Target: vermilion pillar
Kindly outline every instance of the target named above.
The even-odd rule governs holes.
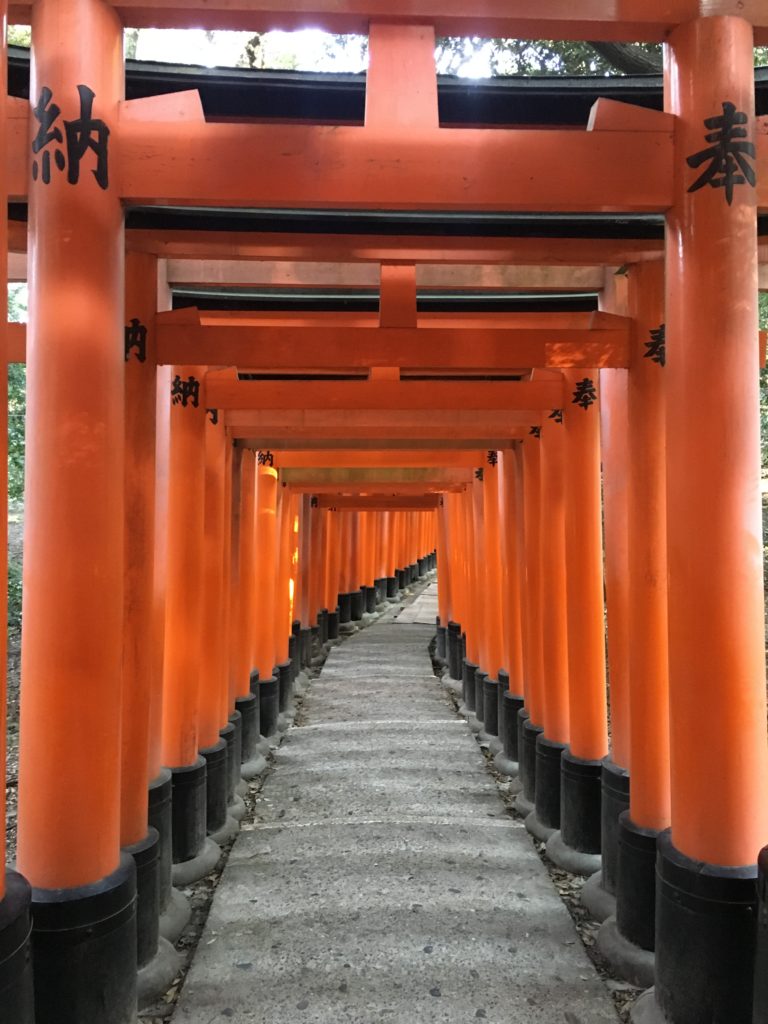
[[[665,371],[664,270],[662,261],[633,265],[629,271],[629,310],[633,323],[631,342],[628,399],[629,431],[629,486],[628,519],[629,591],[633,628],[629,631],[630,723],[632,782],[629,811],[622,812],[619,821],[616,915],[603,924],[598,940],[605,956],[612,960],[617,929],[621,938],[636,946],[632,980],[640,979],[652,984],[655,929],[656,846],[659,833],[669,826],[668,625],[667,621]]]
[[[561,757],[561,830],[550,838],[547,847],[549,857],[562,866],[582,874],[591,874],[598,868],[601,845],[601,768],[608,745],[607,730],[600,455],[599,386],[597,370],[564,370],[566,401],[564,412],[565,456],[563,465],[565,488],[567,635],[569,701],[569,747]]]
[[[227,441],[225,429],[216,409],[207,410],[204,431],[204,526],[202,547],[203,579],[202,623],[201,670],[199,697],[199,750],[206,762],[207,832],[215,838],[225,838],[229,789],[228,754],[227,739],[219,734],[228,719],[221,714],[223,688],[228,688],[224,601],[225,593],[225,525],[229,510],[225,507],[227,462],[226,457]]]
[[[6,870],[5,823],[6,819],[5,776],[5,770],[2,774],[3,791],[0,797],[0,830],[2,853],[0,857],[0,971],[7,981],[3,994],[4,1008],[10,1019],[23,1024],[33,1024],[34,1013],[29,932],[31,925],[30,915],[31,893],[29,883],[18,872]],[[7,411],[8,381],[7,364],[8,348],[7,315],[0,319],[0,455],[3,467],[7,466]],[[5,167],[0,167],[0,261],[0,308],[7,310],[7,173]],[[0,0],[0,103],[5,107],[7,71],[7,0]],[[7,709],[7,693],[5,675],[0,682],[0,765],[6,765]],[[7,579],[7,517],[3,524],[0,542],[0,578]],[[7,508],[7,468],[0,475],[0,507]],[[0,138],[7,139],[7,109],[0,110]],[[0,643],[0,663],[5,665],[7,656],[7,636],[4,630]],[[0,597],[0,613],[3,622],[7,622],[7,588]]]
[[[474,687],[475,700],[474,713],[470,719],[470,728],[478,732],[482,729],[484,709],[484,679],[487,674],[484,666],[487,659],[487,620],[486,616],[487,594],[484,533],[485,527],[484,521],[483,466],[477,470],[469,491],[469,512],[467,520],[468,538],[468,552],[471,563],[471,598],[473,605],[472,621],[474,658],[468,667],[467,684],[470,688]]]
[[[171,878],[171,773],[162,769],[160,716],[155,712],[162,699],[162,673],[154,643],[155,619],[155,516],[157,371],[153,320],[158,302],[158,264],[154,256],[129,252],[126,259],[124,338],[125,358],[125,585],[124,600],[121,777],[121,844],[135,859],[137,871],[137,964],[139,968],[139,996],[142,1006],[167,988],[178,968],[177,956],[167,942],[160,940],[160,915],[169,901]]]
[[[521,539],[522,512],[519,455],[517,447],[500,452],[500,534],[502,569],[502,595],[501,600],[505,672],[499,677],[502,688],[498,701],[499,735],[502,748],[495,757],[495,765],[502,774],[515,775],[519,774],[519,714],[523,710],[525,687],[523,664],[523,641],[521,607]]]
[[[542,679],[542,704],[544,732],[538,737],[536,745],[536,782],[535,813],[526,818],[526,826],[539,837],[546,838],[560,825],[560,760],[569,740],[569,707],[566,586],[565,499],[566,440],[563,409],[552,410],[541,430],[541,531],[540,535],[543,674]]]
[[[129,253],[126,260],[125,307],[125,515],[130,528],[125,530],[125,577],[123,642],[123,703],[121,793],[121,840],[124,847],[141,842],[147,837],[148,817],[147,791],[151,764],[156,774],[160,764],[159,735],[150,734],[150,713],[154,687],[161,687],[161,677],[156,677],[152,646],[155,524],[156,362],[153,324],[157,301],[157,259],[147,254]]]
[[[628,370],[618,369],[602,369],[599,375],[604,537],[604,571],[606,610],[608,678],[611,722],[610,755],[603,760],[602,779],[601,870],[589,878],[582,891],[582,901],[598,921],[614,914],[618,866],[618,824],[620,815],[629,807],[630,776],[629,711],[629,672],[628,635],[632,627],[629,598],[628,511]],[[603,307],[614,313],[626,315],[625,277],[613,275],[607,282]]]
[[[522,444],[523,532],[524,543],[522,560],[523,662],[525,678],[525,708],[518,713],[518,733],[519,771],[522,788],[516,799],[516,807],[520,813],[528,815],[533,811],[535,803],[536,749],[538,738],[543,732],[543,631],[541,570],[541,428],[533,425]]]
[[[489,450],[483,476],[483,561],[485,569],[485,655],[484,672],[488,674],[483,680],[483,720],[482,740],[488,739],[490,753],[497,755],[500,751],[498,709],[500,679],[503,678],[504,654],[502,615],[502,576],[500,518],[500,476],[497,452]]]
[[[205,460],[205,368],[197,366],[173,366],[166,400],[170,408],[167,522],[162,526],[166,531],[166,601],[163,680],[162,735],[163,760],[173,774],[173,863],[187,865],[173,874],[179,885],[210,870],[214,845],[206,846],[207,818],[207,773],[205,759],[199,753],[204,572]]]
[[[277,505],[277,471],[270,466],[259,466],[257,493],[255,578],[256,582],[254,665],[263,681],[272,675],[276,660],[274,629],[275,605],[275,595],[278,561],[278,537],[276,513]]]
[[[723,1018],[738,1024],[752,1020],[751,969],[754,941],[755,859],[768,837],[768,746],[766,742],[765,671],[758,393],[756,197],[756,127],[754,119],[753,34],[749,23],[737,17],[711,17],[681,25],[671,33],[667,48],[668,108],[676,117],[673,205],[667,217],[666,273],[667,505],[671,793],[671,830],[659,838],[656,946],[656,1005],[672,1023]]]
[[[235,688],[235,708],[241,714],[242,728],[242,774],[247,779],[255,777],[264,767],[263,759],[257,750],[260,735],[265,727],[261,714],[261,693],[258,673],[254,666],[257,606],[256,593],[256,519],[257,459],[255,453],[249,449],[243,449],[239,469],[239,513],[237,523],[237,580],[236,597],[237,619],[235,648],[237,652]],[[233,480],[233,488],[238,482],[238,475]]]
[[[27,333],[28,416],[20,764],[18,865],[35,887],[36,1016],[40,1024],[90,1024],[100,1018],[103,1001],[113,1005],[115,1022],[128,1021],[136,996],[130,977],[135,969],[134,864],[120,852],[120,687],[122,658],[124,477],[123,216],[109,134],[115,130],[123,91],[122,28],[111,6],[101,0],[40,0],[34,5],[29,152],[29,256],[31,317]],[[116,934],[109,952],[91,930],[96,920],[115,914]],[[106,894],[90,903],[80,887],[99,882]]]
[[[441,496],[437,519],[438,523],[438,557],[440,561],[440,570],[438,584],[438,607],[439,613],[437,625],[437,642],[436,653],[438,658],[444,663],[448,661],[447,640],[447,633],[449,621],[453,619],[453,614],[451,590],[452,585],[449,513],[448,501],[446,496]]]

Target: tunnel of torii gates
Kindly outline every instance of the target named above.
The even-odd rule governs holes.
[[[438,648],[470,719],[494,740],[500,769],[521,779],[518,807],[555,862],[588,874],[584,901],[607,930],[604,948],[630,952],[656,983],[636,1006],[636,1020],[689,1024],[768,1021],[758,858],[768,839],[768,805],[758,386],[759,213],[768,213],[768,119],[756,116],[752,45],[768,43],[768,5],[762,0],[567,1],[486,0],[471,14],[460,0],[114,0],[0,1],[0,14],[33,26],[29,100],[11,95],[0,107],[5,153],[0,188],[29,218],[1,222],[0,249],[15,279],[30,279],[29,326],[3,325],[5,361],[27,361],[28,385],[24,601],[17,864],[5,872],[0,909],[0,1019],[19,1024],[122,1024],[135,1019],[137,988],[189,914],[177,885],[206,873],[219,855],[215,841],[239,810],[239,778],[257,775],[284,719],[294,682],[316,650],[439,564]],[[206,118],[196,89],[125,100],[122,26],[285,29],[307,24],[370,36],[364,119],[352,124]],[[665,42],[663,110],[599,97],[582,125],[441,125],[434,57],[435,34]],[[173,307],[175,285],[311,285],[322,279],[337,288],[375,287],[375,311]],[[435,213],[432,232],[315,230],[299,235],[248,230],[249,210]],[[538,293],[532,311],[426,311],[416,298],[425,288]],[[549,217],[663,219],[667,238],[625,239],[539,231]],[[225,230],[125,227],[134,208],[231,212]],[[457,214],[527,217],[526,237],[453,232]],[[589,291],[598,301],[591,309],[547,306],[547,296]]]

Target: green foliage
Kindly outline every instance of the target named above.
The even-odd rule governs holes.
[[[20,557],[10,556],[8,564],[8,604],[7,611],[8,627],[13,630],[20,630],[22,618],[22,561]]]
[[[7,32],[7,40],[8,44],[17,46],[30,47],[31,43],[31,30],[30,26],[20,25],[9,25]]]
[[[25,428],[26,396],[26,367],[22,364],[9,364],[8,371],[8,490],[10,499],[22,499],[24,494]],[[25,322],[27,318],[27,289],[25,285],[12,285],[8,289],[8,319],[12,322]]]

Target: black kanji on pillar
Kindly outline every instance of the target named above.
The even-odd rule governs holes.
[[[487,454],[487,460],[489,465],[494,466],[498,465],[498,452],[495,450],[489,450]]]
[[[559,424],[563,423],[563,409],[555,409],[550,413],[548,418]]]
[[[212,425],[216,426],[219,422],[219,410],[216,408],[209,408],[206,410],[210,421]]]
[[[591,378],[585,378],[575,383],[577,384],[573,393],[572,403],[586,410],[597,401],[597,394],[594,382]]]
[[[268,450],[269,451],[259,451],[258,453],[257,460],[259,465],[274,467],[274,457],[272,452]]]
[[[665,338],[665,325],[663,322],[659,327],[650,331],[650,341],[644,343],[647,350],[643,355],[647,358],[663,367],[665,366],[666,359]]]
[[[172,404],[187,407],[189,404],[198,409],[199,405],[200,382],[194,376],[190,376],[187,380],[184,380],[177,374],[172,382],[171,391]]]
[[[75,185],[80,181],[80,165],[90,150],[95,156],[95,168],[91,171],[99,186],[106,191],[109,186],[109,145],[110,129],[103,120],[93,117],[94,92],[85,85],[77,85],[80,102],[80,117],[71,121],[63,121],[64,134],[56,124],[61,114],[61,109],[53,100],[53,94],[49,87],[42,87],[39,100],[31,111],[38,124],[38,129],[32,143],[33,160],[32,165],[32,176],[35,181],[39,179],[47,186],[52,180],[51,153],[57,169],[62,172],[66,169],[68,183]],[[65,142],[67,151],[62,147]]]
[[[690,167],[697,168],[703,164],[707,164],[703,172],[688,189],[689,193],[695,192],[707,185],[714,188],[723,188],[727,204],[732,204],[735,186],[747,184],[755,188],[756,182],[755,170],[750,161],[756,158],[755,144],[746,140],[748,117],[746,113],[737,110],[734,103],[722,102],[723,114],[704,119],[705,128],[714,130],[705,135],[705,141],[711,145],[688,157],[687,162]]]
[[[536,438],[540,438],[541,434],[541,426],[532,426],[529,432],[530,436],[532,436]]]
[[[146,360],[147,339],[148,329],[138,318],[132,318],[129,325],[125,326],[125,350],[124,354],[126,363],[128,361],[135,348],[137,360],[143,364]]]

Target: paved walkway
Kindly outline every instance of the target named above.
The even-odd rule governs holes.
[[[174,1018],[176,1024],[462,1024],[478,1020],[506,1024],[618,1024],[612,1001],[581,946],[571,921],[522,825],[509,817],[466,724],[455,716],[432,672],[426,649],[435,627],[403,623],[379,621],[332,651],[320,678],[313,682],[304,706],[306,724],[290,730],[263,789],[256,822],[241,834],[234,845]]]

